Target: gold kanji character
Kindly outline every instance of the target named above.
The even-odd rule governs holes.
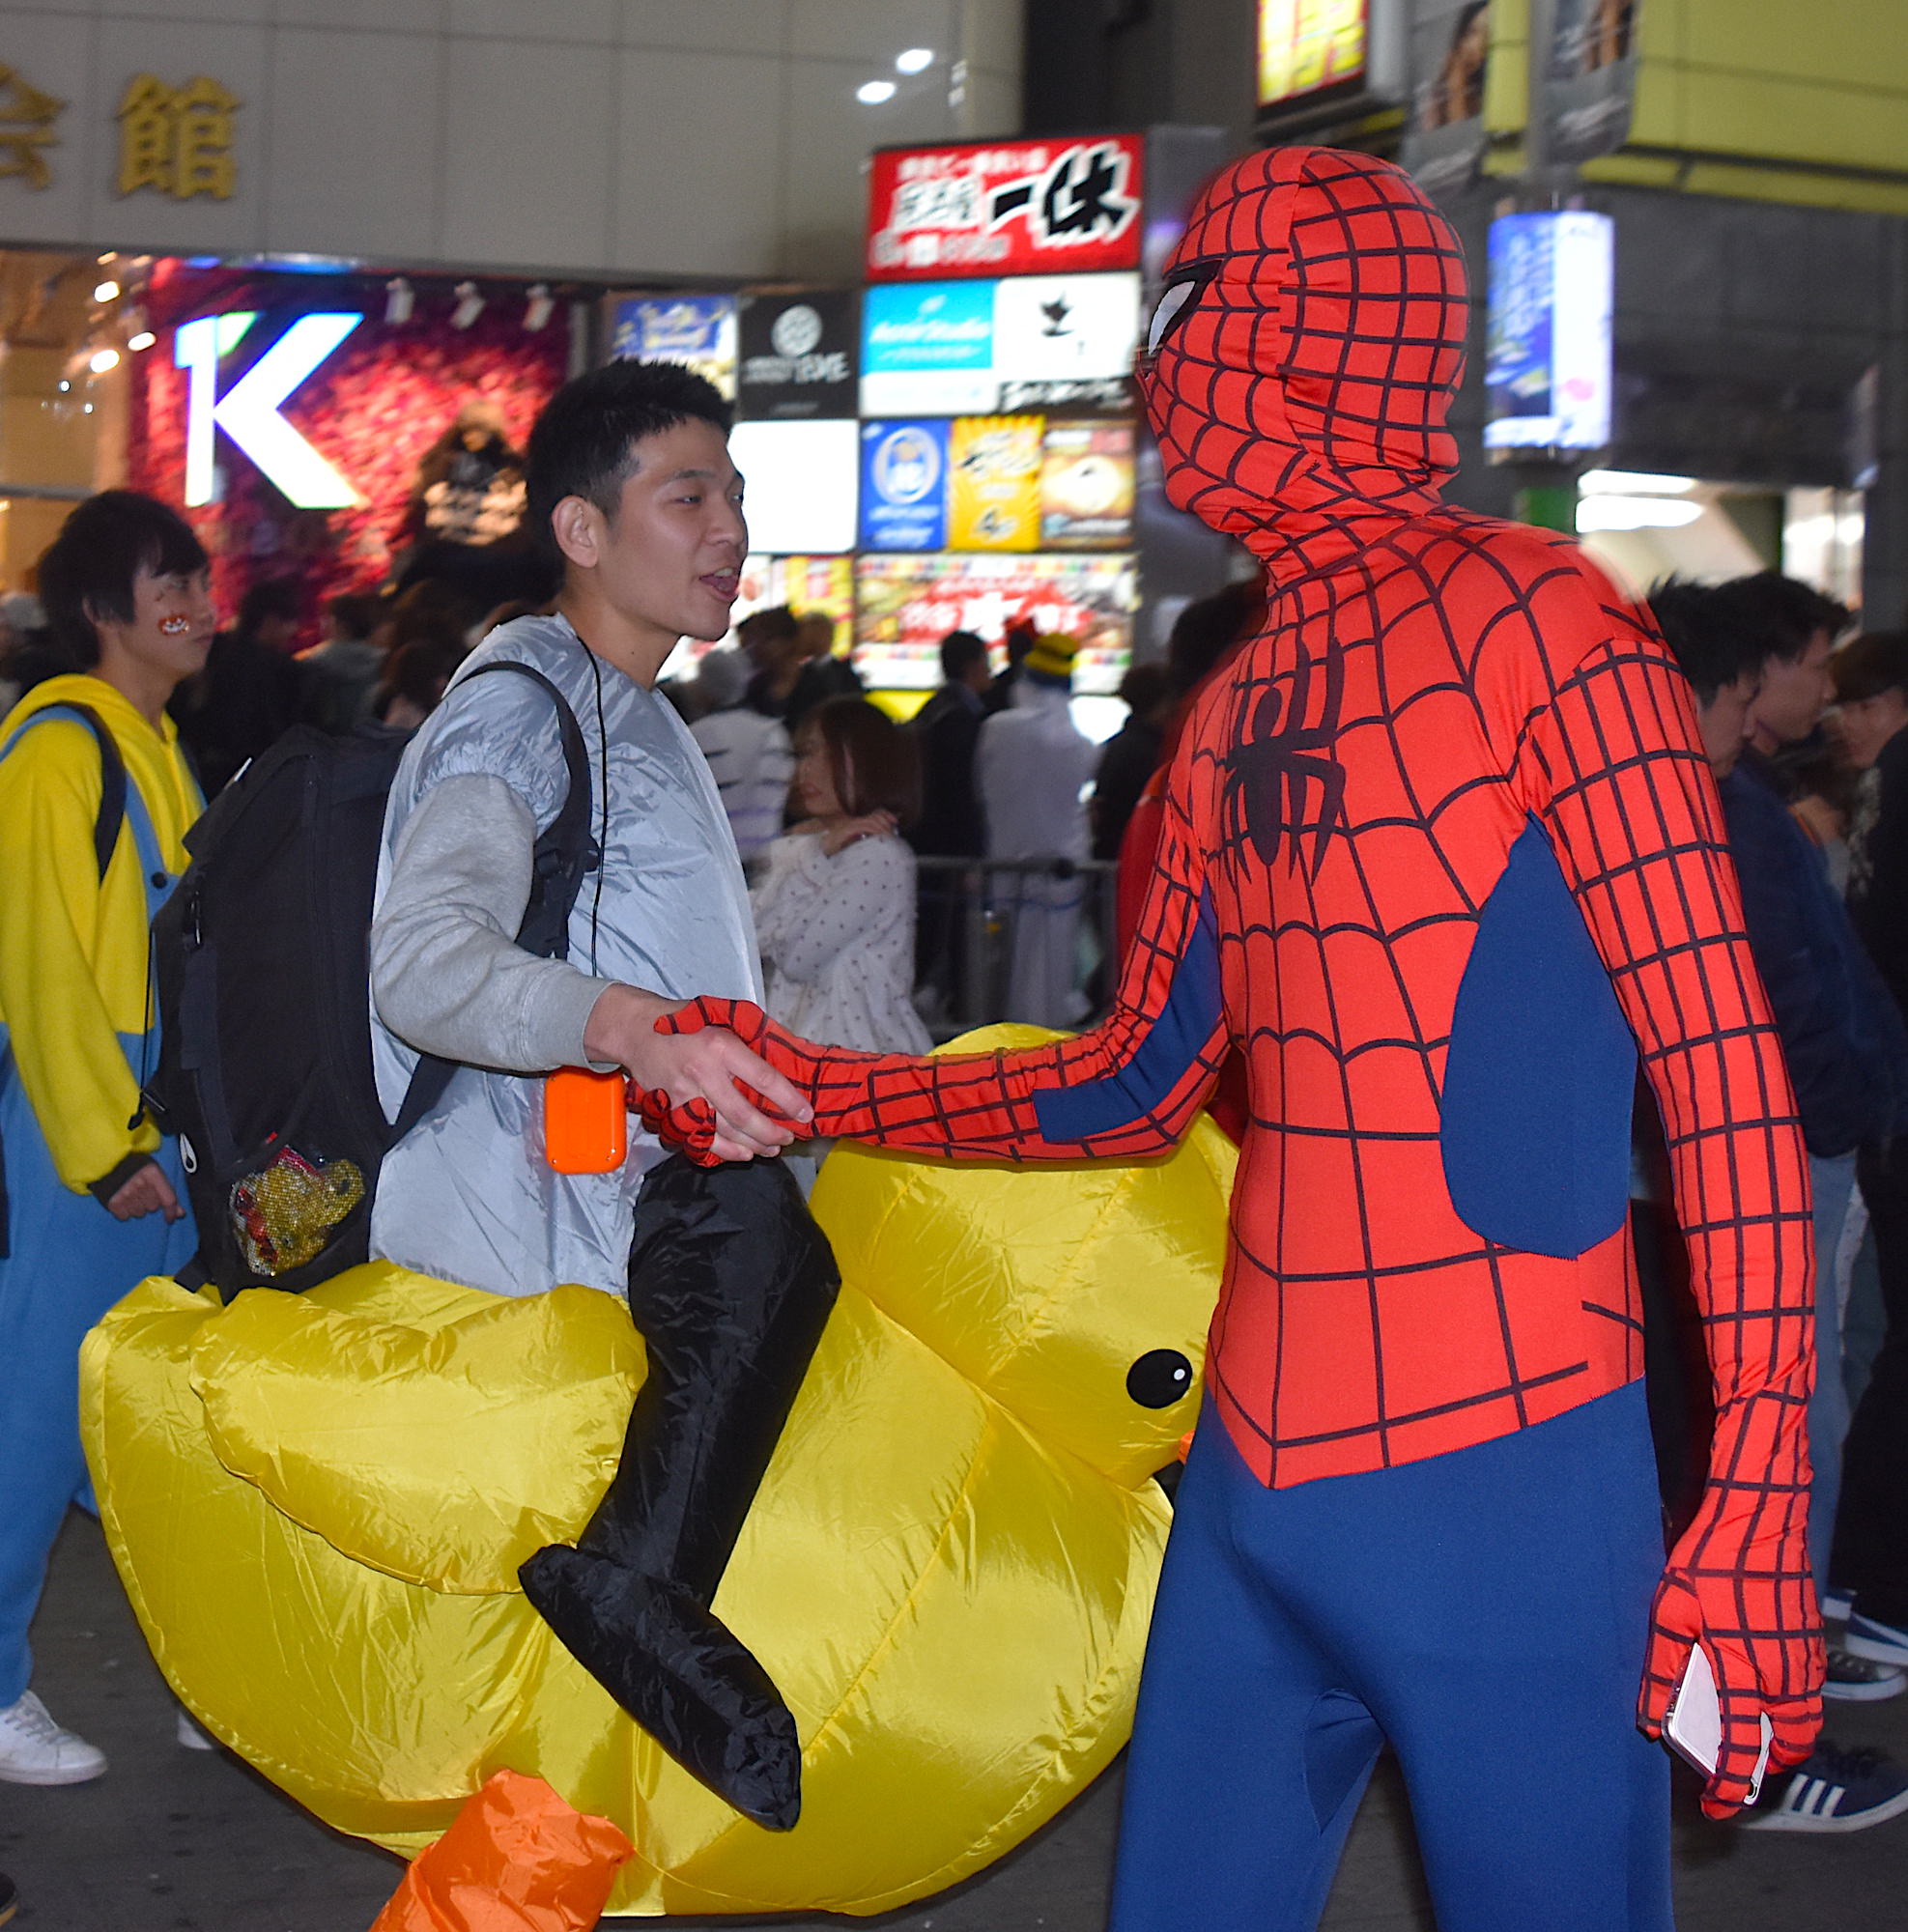
[[[181,200],[204,193],[219,199],[230,198],[236,186],[236,161],[231,150],[234,138],[234,112],[241,103],[221,83],[200,74],[176,91],[149,72],[130,81],[120,105],[121,148],[118,192],[124,196],[148,186]]]
[[[67,103],[33,87],[12,67],[0,64],[0,178],[20,177],[37,190],[50,185],[51,174],[43,149],[59,143],[51,125]]]

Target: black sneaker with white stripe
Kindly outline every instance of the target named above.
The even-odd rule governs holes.
[[[1790,1775],[1779,1797],[1766,1799],[1742,1816],[1746,1829],[1813,1833],[1842,1833],[1860,1831],[1908,1811],[1908,1773],[1875,1748],[1841,1750],[1824,1742]]]

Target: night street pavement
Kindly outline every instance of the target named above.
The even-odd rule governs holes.
[[[57,1550],[36,1636],[37,1685],[55,1716],[108,1751],[111,1771],[94,1784],[47,1791],[0,1784],[0,1866],[19,1883],[23,1903],[15,1925],[36,1932],[364,1932],[397,1881],[398,1861],[325,1830],[225,1752],[188,1752],[174,1742],[174,1706],[140,1638],[93,1521],[72,1515]],[[1908,1923],[1908,1815],[1853,1836],[1748,1833],[1704,1823],[1679,1790],[1677,1847],[1680,1932],[1893,1932]],[[1117,1769],[1035,1841],[963,1889],[876,1921],[807,1918],[772,1920],[782,1927],[864,1924],[939,1932],[1101,1932],[1118,1792]],[[1353,1833],[1325,1925],[1327,1932],[1432,1932],[1398,1785],[1383,1767]],[[1892,1703],[1832,1707],[1832,1725],[1841,1743],[1875,1743],[1908,1758],[1908,1696]],[[653,1924],[742,1925],[771,1921],[649,1920]]]

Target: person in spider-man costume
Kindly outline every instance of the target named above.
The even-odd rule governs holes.
[[[1312,1925],[1381,1741],[1397,1748],[1442,1932],[1662,1932],[1670,1925],[1666,1757],[1654,1738],[1698,1639],[1719,1682],[1725,1735],[1704,1807],[1725,1817],[1749,1796],[1768,1717],[1777,1766],[1802,1758],[1818,1725],[1821,1651],[1805,1547],[1812,1317],[1808,1186],[1791,1091],[1753,964],[1688,691],[1651,626],[1566,539],[1446,507],[1438,494],[1456,454],[1442,423],[1461,371],[1467,300],[1459,242],[1406,175],[1359,154],[1287,147],[1238,161],[1203,192],[1170,268],[1140,375],[1172,499],[1251,549],[1269,578],[1265,628],[1208,687],[1171,772],[1156,871],[1111,1018],[1088,1036],[1021,1052],[927,1060],[860,1056],[796,1041],[746,1005],[698,1002],[663,1026],[728,1025],[806,1095],[818,1132],[956,1156],[1025,1161],[1153,1155],[1183,1132],[1232,1041],[1246,1054],[1251,1106],[1201,1421],[1179,1492],[1128,1770],[1113,1919],[1120,1932]],[[1717,1397],[1710,1476],[1697,1517],[1665,1560],[1642,1396],[1640,1314],[1625,1222],[1630,1107],[1638,1055],[1663,1117]],[[649,1096],[678,1136],[706,1139],[706,1120]]]

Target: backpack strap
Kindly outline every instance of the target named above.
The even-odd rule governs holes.
[[[568,923],[585,875],[601,867],[603,854],[590,830],[593,803],[591,774],[581,726],[562,692],[548,676],[527,664],[499,659],[467,673],[461,684],[493,672],[513,672],[533,681],[547,693],[555,708],[567,776],[566,797],[555,818],[535,842],[530,895],[515,943],[535,956],[565,960],[568,954]]]
[[[512,671],[540,685],[555,706],[567,777],[565,800],[552,825],[538,837],[533,848],[530,895],[515,940],[518,946],[536,956],[562,960],[568,956],[568,924],[584,876],[602,865],[602,848],[589,832],[594,791],[582,728],[561,690],[546,675],[528,665],[500,659],[467,672],[459,684],[492,672]],[[389,1134],[389,1146],[400,1140],[441,1100],[458,1063],[421,1054]]]
[[[10,752],[22,734],[43,719],[64,713],[83,724],[97,740],[100,762],[101,793],[94,829],[94,842],[99,878],[104,881],[126,814],[128,780],[123,758],[107,725],[90,706],[71,700],[60,700],[39,710],[16,730],[5,749]]]

